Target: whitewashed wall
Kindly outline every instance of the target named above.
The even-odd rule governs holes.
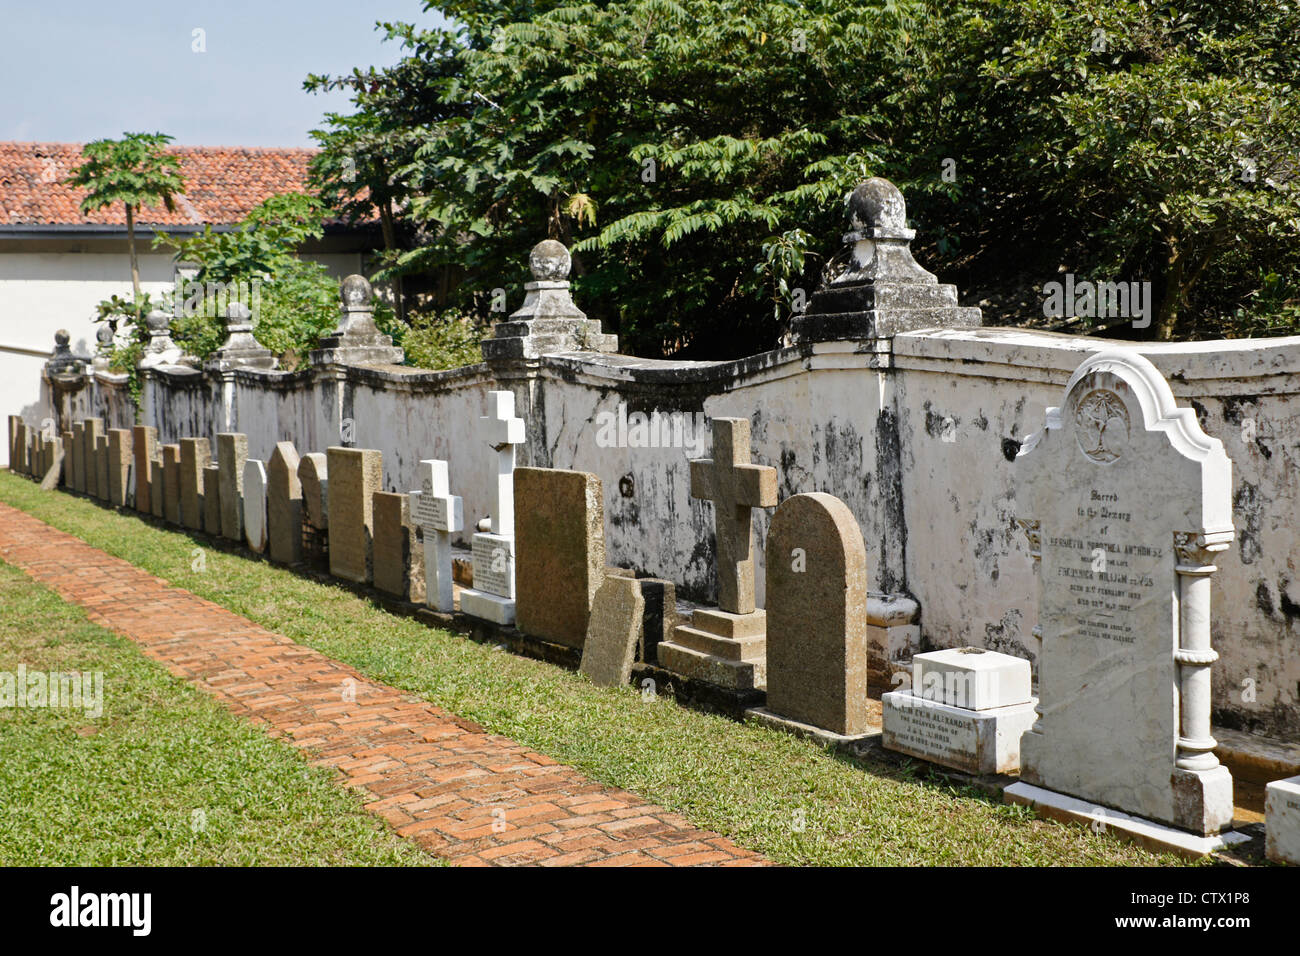
[[[1059,402],[1068,375],[1088,353],[1115,342],[1014,330],[976,329],[911,333],[881,344],[828,343],[722,363],[674,363],[589,354],[556,355],[528,364],[477,365],[445,373],[383,367],[279,373],[238,372],[228,412],[218,384],[202,376],[155,375],[147,385],[145,419],[159,425],[163,440],[224,430],[224,415],[249,437],[250,455],[266,460],[278,440],[293,440],[302,454],[342,443],[344,421],[351,421],[353,446],[382,449],[386,490],[417,488],[418,460],[431,456],[449,460],[453,493],[464,496],[467,528],[490,511],[493,453],[476,433],[489,388],[511,388],[529,431],[519,462],[592,471],[604,481],[608,560],[676,581],[685,596],[708,600],[714,592],[711,507],[689,495],[689,447],[602,447],[600,415],[618,410],[751,418],[754,462],[778,467],[781,495],[824,490],[845,500],[862,525],[874,589],[909,593],[920,602],[922,641],[936,647],[973,644],[1031,656],[1036,590],[1026,541],[1015,526],[1015,454],[1022,440],[1042,426],[1047,406]],[[1223,441],[1234,463],[1236,544],[1220,561],[1214,585],[1214,637],[1222,658],[1215,671],[1215,712],[1219,722],[1285,737],[1300,734],[1300,582],[1295,517],[1300,506],[1300,338],[1139,346],[1169,379],[1179,402],[1196,407],[1205,431]],[[760,604],[767,513],[756,513]],[[1253,681],[1255,701],[1242,699],[1245,681]]]

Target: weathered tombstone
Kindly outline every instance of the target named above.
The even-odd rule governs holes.
[[[913,655],[912,662],[912,686],[882,695],[882,747],[976,775],[1015,772],[1020,766],[1020,737],[1034,722],[1037,702],[1031,690],[1031,668],[1028,660],[976,647],[963,647]]]
[[[334,446],[327,450],[329,482],[328,509],[330,574],[356,583],[367,583],[373,579],[373,493],[382,486],[382,452],[374,449],[359,449]]]
[[[488,415],[479,418],[479,434],[497,453],[494,508],[491,517],[491,531],[476,533],[472,539],[474,574],[474,587],[463,589],[460,596],[462,612],[500,624],[513,624],[515,619],[515,530],[513,488],[515,446],[524,442],[525,430],[523,419],[514,416],[514,394],[508,391],[488,392]]]
[[[298,563],[301,556],[302,532],[302,488],[298,473],[300,465],[299,457],[292,442],[278,442],[267,467],[268,551],[271,560],[290,565]]]
[[[20,416],[11,414],[7,416],[8,428],[8,451],[7,458],[10,471],[17,471],[18,456],[17,443],[18,430],[17,426],[22,421]]]
[[[133,450],[133,436],[131,431],[126,429],[110,429],[109,434],[109,501],[115,507],[125,507],[128,502],[129,483]]]
[[[205,471],[211,463],[210,441],[206,438],[181,438],[180,445],[180,470],[181,512],[184,526],[192,530],[204,530]]]
[[[69,430],[64,430],[61,435],[63,454],[63,465],[61,482],[65,489],[72,489],[74,482],[72,473],[74,449],[73,432]]]
[[[62,438],[54,437],[47,441],[46,470],[41,482],[42,489],[49,490],[56,488],[59,484],[62,476],[64,461],[64,448]]]
[[[612,576],[605,579],[597,591],[589,616],[589,626],[584,641],[580,670],[597,686],[620,686],[628,683],[639,637],[642,631],[645,608],[641,587],[635,578]]]
[[[767,711],[842,735],[860,735],[870,730],[867,703],[867,657],[865,611],[867,596],[866,549],[858,522],[843,500],[821,492],[791,496],[779,505],[769,527],[766,550],[767,672]]]
[[[246,544],[253,552],[262,553],[266,547],[267,525],[267,507],[266,494],[267,478],[264,464],[259,459],[245,459],[242,482],[243,504],[242,509]]]
[[[1210,581],[1214,557],[1233,540],[1231,464],[1220,441],[1204,435],[1191,408],[1179,408],[1166,381],[1147,359],[1130,350],[1112,349],[1089,356],[1070,377],[1061,407],[1047,410],[1046,426],[1026,442],[1017,459],[1017,499],[1037,562],[1039,586],[1039,719],[1022,739],[1021,782],[1007,792],[1009,798],[1051,806],[1066,795],[1208,836],[1230,825],[1233,816],[1232,777],[1216,756],[1211,728],[1210,667],[1217,657],[1210,644]]]
[[[82,491],[91,497],[100,497],[98,485],[99,473],[98,457],[97,453],[99,437],[103,434],[103,421],[99,418],[88,418],[83,420],[83,445],[81,452],[84,461],[83,472],[84,485]]]
[[[248,457],[248,445],[247,436],[241,433],[218,433],[217,438],[217,452],[219,471],[219,495],[221,506],[221,532],[224,537],[236,541],[243,541],[243,486],[244,464]]]
[[[461,497],[450,495],[447,462],[442,460],[421,460],[421,491],[410,493],[410,513],[415,524],[421,531],[423,542],[426,604],[447,614],[454,612],[454,599],[451,534],[463,530],[463,503]]]
[[[72,431],[72,443],[66,450],[72,457],[72,490],[79,493],[84,493],[86,488],[85,435],[85,421],[74,421]]]
[[[163,516],[168,523],[179,525],[181,521],[180,450],[179,444],[167,444],[162,447],[163,463],[162,471],[163,507]]]
[[[691,496],[714,501],[719,597],[719,608],[695,610],[689,625],[678,625],[671,640],[659,646],[659,662],[673,672],[735,690],[762,689],[766,680],[766,612],[754,608],[754,551],[751,508],[772,507],[777,504],[777,476],[775,468],[750,464],[750,424],[747,418],[721,418],[713,420],[713,458],[690,461]]]
[[[27,461],[29,441],[28,437],[29,431],[27,425],[20,419],[16,425],[15,446],[14,456],[11,460],[11,470],[17,474],[28,474],[28,469]]]
[[[1300,775],[1268,783],[1266,787],[1265,811],[1266,815],[1266,856],[1270,861],[1300,866]]]
[[[417,532],[411,521],[408,495],[380,491],[373,494],[373,575],[375,588],[413,602],[421,603],[425,602],[425,576],[423,551],[417,539]]]
[[[96,488],[96,494],[98,498],[107,501],[111,499],[111,492],[110,479],[111,475],[109,443],[107,433],[96,436],[95,456],[97,477]]]
[[[579,648],[585,640],[592,603],[603,579],[605,560],[602,483],[596,475],[585,472],[535,468],[517,468],[514,472],[514,491],[516,511],[516,624],[519,629],[536,637]]]
[[[151,512],[154,517],[165,520],[165,475],[163,450],[161,446],[155,446],[153,452],[153,458],[151,466],[152,480]]]
[[[148,514],[153,512],[152,491],[154,484],[152,465],[155,453],[157,436],[156,429],[151,426],[138,425],[133,427],[132,453],[134,461],[135,483],[135,506],[137,511]]]
[[[298,474],[302,490],[302,559],[315,567],[329,568],[328,517],[328,471],[327,456],[322,453],[310,453],[301,457],[298,469]]]
[[[207,534],[215,537],[222,535],[222,511],[220,481],[220,468],[218,464],[213,463],[204,467],[203,522],[203,529]]]

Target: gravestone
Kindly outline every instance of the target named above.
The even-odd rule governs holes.
[[[153,477],[153,493],[151,498],[152,512],[153,516],[160,519],[165,519],[165,476],[163,451],[161,446],[155,446],[151,469]]]
[[[63,440],[57,436],[48,440],[46,444],[47,450],[46,459],[47,467],[41,482],[42,489],[51,490],[59,485],[64,469],[64,447]]]
[[[12,472],[17,470],[18,455],[17,446],[18,424],[22,421],[20,416],[11,414],[7,416],[8,428],[8,457],[9,467]]]
[[[137,511],[148,514],[153,512],[152,499],[153,478],[152,465],[155,453],[157,437],[156,427],[138,425],[133,427],[132,453],[134,465],[135,483],[135,507]]]
[[[206,466],[204,470],[203,519],[203,527],[206,534],[214,536],[222,536],[222,511],[220,491],[220,468],[218,464],[213,463]]]
[[[772,507],[777,504],[777,476],[775,468],[750,464],[750,421],[742,418],[713,419],[713,458],[690,461],[691,497],[714,501],[716,550],[719,588],[718,609],[696,609],[689,625],[679,625],[673,630],[672,640],[659,645],[659,664],[676,673],[734,690],[763,689],[766,681],[766,612],[754,608],[754,551],[751,508]]]
[[[451,534],[464,530],[462,497],[450,495],[447,461],[441,460],[422,460],[420,464],[421,472],[421,491],[410,493],[410,513],[423,538],[426,604],[442,612],[451,614],[454,610],[454,597]]]
[[[61,483],[65,489],[72,489],[74,482],[72,473],[73,451],[74,442],[72,430],[66,430],[61,433],[63,456],[63,463]]]
[[[318,568],[329,568],[328,516],[328,473],[327,456],[322,453],[310,453],[301,457],[298,470],[302,491],[302,557],[304,561]]]
[[[1266,856],[1270,861],[1300,866],[1300,775],[1268,783],[1266,787],[1265,811],[1266,815]]]
[[[266,497],[267,477],[264,464],[258,459],[245,459],[242,484],[243,502],[242,506],[245,540],[248,547],[256,553],[263,553],[266,547],[267,531],[267,502]]]
[[[180,448],[179,444],[167,444],[162,447],[163,462],[162,469],[163,504],[163,516],[167,522],[177,525],[181,524]]]
[[[27,462],[29,443],[29,428],[21,419],[16,426],[14,457],[11,460],[11,470],[17,474],[26,474],[30,471]]]
[[[185,527],[194,530],[204,530],[204,519],[205,471],[212,462],[208,438],[181,438],[180,445],[180,469],[181,511]]]
[[[861,735],[870,729],[867,702],[867,656],[865,610],[867,595],[866,549],[858,523],[844,501],[821,492],[789,497],[777,508],[768,531],[765,566],[767,625],[767,711],[842,735]]]
[[[375,588],[413,602],[425,603],[425,575],[423,550],[410,516],[410,500],[407,494],[374,492],[373,501],[374,541],[373,548],[373,574]]]
[[[292,442],[278,442],[267,467],[268,483],[267,495],[269,554],[272,561],[285,564],[297,564],[301,557],[302,533],[302,488],[298,473],[300,465],[299,457]]]
[[[637,660],[651,664],[658,664],[658,648],[664,642],[670,640],[673,631],[678,623],[674,583],[665,579],[651,578],[638,578],[645,606],[644,623],[639,639],[637,651]]]
[[[100,497],[99,487],[98,441],[103,432],[103,421],[99,418],[88,418],[83,420],[83,430],[82,435],[83,445],[80,451],[84,461],[83,470],[83,492],[92,497]]]
[[[382,486],[382,452],[374,449],[359,449],[334,446],[326,450],[329,481],[328,510],[330,574],[357,583],[369,583],[373,577],[373,494]]]
[[[596,475],[585,472],[535,468],[517,468],[514,472],[514,490],[516,513],[516,622],[518,629],[536,637],[573,647],[581,647],[585,641],[592,603],[603,579],[605,560],[602,483]]]
[[[1210,666],[1217,658],[1210,635],[1210,579],[1215,555],[1228,548],[1233,538],[1231,464],[1220,441],[1204,434],[1192,409],[1178,407],[1166,381],[1147,359],[1130,350],[1112,349],[1089,356],[1070,377],[1060,408],[1048,408],[1045,427],[1026,442],[1017,459],[1016,499],[1037,560],[1039,591],[1039,719],[1022,740],[1020,790],[1007,795],[1046,804],[1062,794],[1207,836],[1232,823],[1232,778],[1216,757],[1211,727]]]
[[[96,436],[95,451],[96,471],[97,475],[96,490],[96,496],[102,500],[108,501],[111,495],[110,480],[110,467],[108,437],[106,433]]]
[[[217,454],[219,470],[219,495],[221,506],[221,534],[231,540],[242,542],[244,538],[243,531],[243,486],[244,465],[248,457],[248,446],[247,435],[240,433],[218,433],[217,438]]]
[[[85,447],[85,422],[83,420],[73,422],[72,435],[72,443],[66,450],[71,457],[72,471],[72,490],[79,493],[84,493],[86,488]]]
[[[645,609],[641,587],[636,579],[610,575],[599,587],[590,611],[588,630],[584,640],[580,671],[598,686],[613,687],[627,684],[636,652],[638,639],[642,631]]]
[[[505,625],[515,623],[515,531],[513,485],[515,446],[524,442],[525,430],[523,419],[514,416],[514,394],[508,391],[488,392],[488,415],[479,418],[479,434],[497,453],[494,508],[491,517],[491,531],[474,534],[472,540],[474,586],[461,591],[461,609],[464,613]]]
[[[1030,663],[1024,659],[971,646],[913,655],[912,686],[882,695],[882,747],[976,775],[1014,772],[1019,768],[1021,735],[1034,723],[1037,702],[1032,696]]]
[[[128,503],[128,496],[133,453],[133,433],[127,429],[110,429],[109,434],[109,501],[115,507],[125,507]]]

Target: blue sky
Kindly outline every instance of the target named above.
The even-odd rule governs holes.
[[[413,22],[430,26],[442,20],[438,13],[424,13],[421,0],[125,0],[41,0],[6,4],[4,50],[0,58],[0,140],[78,142],[134,131],[165,132],[182,145],[243,146],[312,146],[308,133],[328,111],[350,112],[347,94],[312,95],[301,89],[307,73],[348,73],[353,66],[388,66],[400,57],[400,46],[373,28],[376,21]],[[206,53],[193,52],[195,28],[205,30]]]

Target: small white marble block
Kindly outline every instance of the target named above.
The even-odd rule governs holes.
[[[1028,660],[971,646],[923,653],[913,656],[912,690],[918,696],[930,701],[968,710],[980,711],[1026,703],[1032,698],[1031,666]]]

